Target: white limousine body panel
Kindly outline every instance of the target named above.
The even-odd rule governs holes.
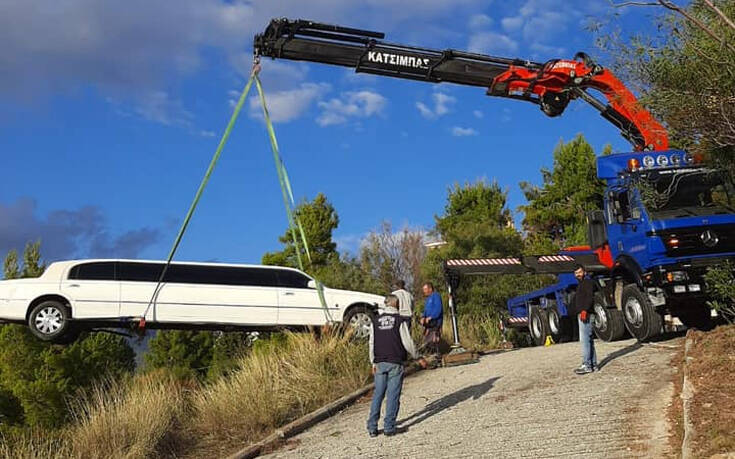
[[[302,272],[291,268],[269,266],[178,262],[172,264],[155,298],[154,293],[164,262],[137,260],[76,260],[51,263],[40,278],[0,281],[0,320],[26,321],[33,305],[45,298],[60,298],[67,304],[74,320],[104,321],[111,322],[139,317],[148,309],[145,320],[150,323],[215,324],[242,326],[299,326],[322,325],[328,321],[311,278]],[[365,293],[325,288],[324,294],[330,316],[333,321],[342,321],[346,312],[351,306],[360,305],[372,308],[382,304],[382,296]]]

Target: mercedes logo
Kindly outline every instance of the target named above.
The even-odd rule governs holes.
[[[719,238],[716,233],[710,230],[706,230],[701,234],[700,238],[705,246],[711,248],[716,246],[719,242]]]

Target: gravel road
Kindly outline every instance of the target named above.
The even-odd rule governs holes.
[[[398,424],[408,428],[407,432],[391,437],[368,438],[365,426],[370,403],[363,401],[294,438],[286,448],[268,456],[272,458],[437,457],[503,458],[508,457],[670,457],[665,411],[673,394],[671,359],[683,340],[679,338],[654,345],[638,345],[632,340],[610,343],[596,342],[601,372],[578,377],[571,372],[579,363],[579,343],[560,344],[545,348],[528,348],[484,356],[478,364],[425,371],[405,381]]]

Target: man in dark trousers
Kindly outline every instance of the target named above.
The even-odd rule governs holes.
[[[397,432],[396,421],[400,405],[400,397],[403,383],[404,369],[403,364],[409,355],[414,359],[419,358],[407,325],[411,318],[405,318],[399,314],[399,299],[394,295],[388,295],[385,299],[385,306],[378,315],[373,317],[373,324],[370,335],[369,348],[375,385],[367,428],[370,436],[375,438],[378,434],[378,424],[383,399],[387,397],[384,421],[384,432],[386,436],[394,436]]]
[[[425,327],[424,336],[424,346],[431,352],[435,354],[439,354],[439,343],[441,338],[441,334],[443,322],[443,307],[441,297],[435,290],[432,282],[428,282],[423,285],[422,291],[426,299],[424,310],[420,322]]]
[[[586,269],[582,266],[578,264],[574,274],[579,283],[576,292],[574,310],[578,317],[579,331],[579,337],[582,348],[582,353],[583,361],[581,366],[575,370],[575,374],[582,375],[590,373],[598,370],[597,361],[593,338],[592,316],[594,309],[594,282],[586,276]]]

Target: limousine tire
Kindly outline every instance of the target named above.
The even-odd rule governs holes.
[[[373,314],[370,309],[364,306],[352,306],[347,312],[343,321],[345,331],[349,330],[352,331],[354,337],[360,339],[366,339],[369,337]]]
[[[57,342],[62,342],[71,331],[71,314],[69,308],[60,302],[55,300],[47,300],[39,303],[32,309],[29,315],[28,324],[31,331],[35,336],[44,341]]]

